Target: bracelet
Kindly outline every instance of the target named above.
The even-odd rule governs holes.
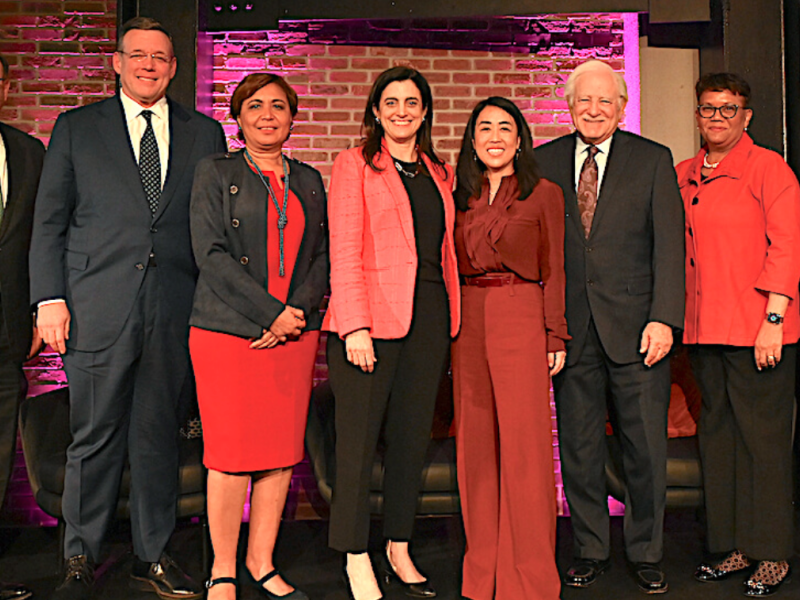
[[[773,312],[769,312],[766,316],[766,321],[771,324],[778,325],[783,324],[785,318],[781,314]]]

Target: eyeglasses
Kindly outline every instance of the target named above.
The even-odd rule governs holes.
[[[157,63],[164,65],[168,64],[174,57],[169,56],[162,53],[155,53],[149,54],[138,52],[128,53],[120,50],[119,53],[128,56],[133,62],[143,62],[148,58],[152,58]]]
[[[702,118],[709,119],[713,118],[718,111],[721,116],[726,119],[733,119],[736,115],[740,106],[728,104],[718,107],[707,105],[698,105],[696,108],[698,113]]]

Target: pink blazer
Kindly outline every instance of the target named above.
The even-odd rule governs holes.
[[[383,170],[377,173],[365,163],[360,147],[341,152],[334,161],[328,200],[328,211],[330,232],[331,298],[323,324],[324,330],[338,333],[340,337],[366,327],[374,339],[400,339],[408,333],[412,317],[417,260],[412,213],[408,196],[385,146],[383,152],[376,156],[376,165]],[[455,213],[452,191],[453,176],[451,167],[446,167],[447,179],[442,178],[442,170],[422,156],[443,199],[446,229],[442,249],[442,264],[445,284],[449,299],[452,337],[457,334],[460,323],[460,293],[453,234]]]

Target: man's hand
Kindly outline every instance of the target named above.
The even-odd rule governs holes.
[[[58,352],[62,354],[66,353],[66,342],[69,338],[69,330],[71,319],[70,313],[65,302],[56,302],[44,305],[38,307],[36,325],[43,340]]]
[[[653,366],[667,355],[672,347],[673,341],[672,328],[665,324],[657,322],[649,322],[643,331],[640,349],[640,353],[645,354],[644,364],[649,367]]]

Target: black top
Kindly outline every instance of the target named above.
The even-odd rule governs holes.
[[[393,162],[399,163],[404,170],[398,173],[409,197],[413,217],[416,248],[418,260],[417,280],[444,284],[442,265],[442,247],[445,230],[445,222],[443,201],[434,181],[430,176],[418,171],[419,165],[415,162],[410,163],[393,158]],[[418,173],[413,178],[404,173]]]

